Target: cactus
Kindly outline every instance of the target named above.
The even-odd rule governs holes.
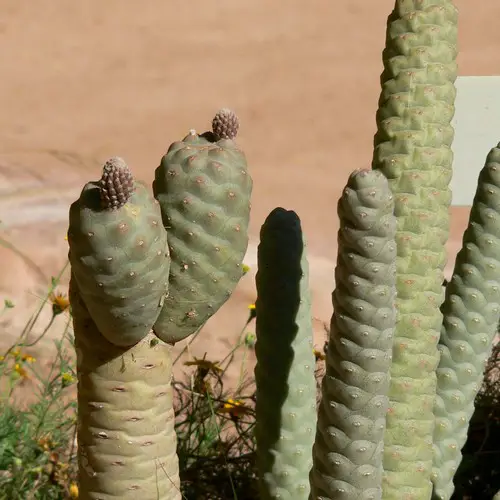
[[[396,222],[393,212],[393,198],[386,179],[380,172],[361,170],[351,175],[339,203],[338,209],[340,224],[336,273],[336,288],[333,294],[334,313],[332,319],[326,361],[326,373],[322,383],[322,399],[319,409],[318,428],[313,450],[314,466],[311,476],[313,498],[330,499],[338,498],[381,499],[383,438],[388,405],[389,373],[396,316],[394,305],[396,297]]]
[[[311,303],[308,280],[308,267],[300,222],[295,212],[277,208],[269,215],[261,230],[261,240],[258,250],[258,269],[256,280],[258,298],[256,304],[257,317],[256,322],[257,341],[255,347],[257,362],[255,370],[256,388],[256,426],[257,460],[261,480],[260,488],[262,500],[275,498],[295,500],[308,499],[310,491],[308,476],[312,463],[311,448],[313,443],[316,418],[315,388]]]
[[[80,498],[86,500],[102,498],[132,500],[138,497],[145,500],[154,499],[176,500],[181,498],[175,433],[171,383],[172,369],[170,346],[160,343],[150,332],[131,348],[114,345],[101,335],[81,298],[81,292],[73,275],[70,284],[70,300],[72,305],[77,359],[78,383],[78,454]]]
[[[149,333],[161,310],[161,303],[168,287],[169,264],[167,236],[162,225],[160,209],[158,204],[142,184],[135,182],[125,162],[120,158],[112,158],[104,165],[101,181],[90,182],[85,185],[78,200],[70,206],[68,240],[70,247],[69,258],[75,280],[78,284],[81,295],[100,332],[111,342],[117,345],[128,346],[135,344]]]
[[[477,192],[453,276],[442,292],[445,246],[449,230],[450,189],[456,68],[457,11],[451,0],[397,0],[388,23],[372,170],[352,173],[338,207],[341,222],[332,318],[320,407],[316,413],[311,311],[307,261],[300,220],[294,212],[276,208],[263,223],[258,254],[257,290],[256,441],[262,499],[449,500],[479,385],[500,315],[500,144],[490,152],[479,179]],[[133,177],[122,159],[114,158],[105,165],[100,181],[87,184],[70,210],[69,257],[72,267],[71,290],[79,380],[79,469],[82,498],[133,498],[169,500],[180,497],[172,408],[170,346],[198,330],[228,299],[243,273],[242,262],[246,250],[252,184],[244,155],[234,141],[240,127],[236,115],[225,107],[214,116],[211,132],[199,135],[194,132],[171,145],[155,172],[153,191],[158,204]]]
[[[248,242],[247,234],[252,184],[244,156],[232,140],[237,132],[239,124],[235,114],[223,108],[213,120],[214,133],[201,136],[190,134],[184,142],[173,144],[157,170],[154,189],[165,210],[166,229],[163,223],[160,202],[150,195],[145,186],[136,181],[122,158],[112,158],[104,165],[100,181],[85,184],[78,200],[71,205],[68,234],[71,275],[70,291],[77,357],[78,387],[78,454],[80,497],[84,500],[103,498],[173,500],[181,498],[171,386],[172,369],[171,348],[162,339],[172,343],[187,336],[204,323],[228,298],[242,274],[242,262]],[[167,233],[171,233],[174,262],[171,270]]]
[[[248,173],[245,156],[233,140],[239,127],[236,115],[222,109],[213,120],[214,133],[206,133],[200,136],[193,130],[181,141],[172,144],[156,170],[153,191],[160,204],[164,225],[168,232],[171,263],[169,282],[169,291],[154,329],[159,338],[170,343],[178,342],[196,331],[227,301],[243,274],[242,264],[248,243],[247,229],[249,223],[250,201],[252,181]]]
[[[446,288],[446,297],[442,307],[444,318],[439,345],[441,355],[437,373],[438,381],[436,402],[434,412],[436,419],[433,481],[434,485],[434,499],[449,500],[454,490],[453,479],[461,460],[461,450],[467,438],[468,425],[474,410],[474,401],[482,381],[486,361],[490,355],[493,341],[500,318],[500,145],[492,149],[479,176],[478,185],[467,229],[464,234],[462,250],[458,253],[452,279]]]
[[[444,246],[449,232],[449,207],[451,199],[449,184],[451,177],[453,127],[450,123],[454,113],[456,66],[457,10],[450,0],[398,0],[388,21],[382,88],[377,118],[378,130],[376,135],[373,168],[382,171],[387,178],[395,199],[395,213],[398,222],[397,239],[398,254],[397,303],[398,316],[393,353],[390,393],[391,407],[387,419],[384,459],[384,499],[401,499],[406,495],[414,499],[427,499],[432,494],[431,474],[433,455],[432,437],[434,426],[433,408],[436,390],[436,368],[439,358],[437,346],[442,322],[442,314],[439,308],[444,298],[442,286],[446,255]]]

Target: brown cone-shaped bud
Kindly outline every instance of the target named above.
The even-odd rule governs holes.
[[[231,109],[223,108],[217,112],[212,122],[212,130],[215,136],[219,139],[234,139],[238,133],[239,127],[239,120],[236,114]]]
[[[123,159],[119,157],[113,157],[104,164],[102,176],[99,182],[101,200],[101,204],[104,209],[114,210],[120,208],[127,202],[134,191],[135,187],[134,179],[127,165]]]

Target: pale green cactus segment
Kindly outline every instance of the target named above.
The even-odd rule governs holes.
[[[352,173],[339,201],[340,230],[338,236],[338,260],[335,275],[336,287],[332,297],[334,308],[326,357],[326,373],[322,383],[322,398],[319,408],[317,432],[313,452],[314,466],[311,474],[312,498],[330,499],[345,498],[374,500],[382,498],[382,483],[383,441],[388,405],[389,375],[396,318],[396,219],[393,213],[394,208],[393,197],[385,177],[378,171],[363,170]]]
[[[434,423],[433,409],[437,382],[435,370],[439,360],[437,346],[443,317],[439,308],[445,296],[442,287],[443,271],[446,261],[445,243],[448,237],[452,152],[450,148],[454,134],[451,122],[454,112],[457,45],[457,10],[450,0],[397,0],[394,9],[388,20],[386,47],[383,56],[382,90],[377,117],[378,130],[376,135],[373,168],[381,170],[388,179],[393,194],[398,225],[396,239],[398,249],[397,270],[397,302],[398,316],[391,369],[390,404],[384,441],[384,465],[383,498],[387,500],[400,499],[406,495],[416,500],[429,500],[432,490],[431,476],[433,455],[432,438]]]
[[[227,301],[243,274],[242,264],[248,245],[248,230],[252,184],[244,154],[232,139],[217,139],[213,134],[207,133],[200,136],[193,131],[181,141],[172,144],[156,170],[153,191],[160,203],[164,225],[168,232],[171,263],[169,282],[169,292],[154,328],[155,333],[163,340],[170,343],[178,342],[196,331]]]
[[[166,231],[163,226],[159,204],[142,184],[135,182],[135,188],[128,200],[117,208],[109,209],[102,206],[99,182],[90,182],[84,187],[78,200],[71,204],[68,229],[69,258],[74,276],[79,286],[81,296],[100,331],[111,343],[123,346],[133,345],[149,333],[161,310],[161,302],[168,289],[169,261]]]
[[[258,271],[256,277],[257,294],[256,311],[256,331],[257,341],[255,347],[257,362],[255,369],[256,389],[256,424],[257,462],[259,471],[261,499],[306,500],[310,495],[309,474],[312,464],[312,448],[317,417],[316,406],[315,358],[313,352],[313,337],[308,268],[300,222],[295,212],[277,208],[269,215],[261,229],[261,240],[258,250]]]
[[[84,500],[111,499],[132,500],[181,499],[173,404],[171,347],[164,344],[151,333],[131,347],[119,347],[109,342],[101,335],[79,295],[77,282],[72,275],[70,289],[77,360],[78,388],[78,457],[80,498]]]
[[[442,307],[444,318],[439,345],[441,356],[437,371],[438,382],[436,403],[434,409],[436,420],[434,439],[435,446],[433,479],[434,487],[433,499],[449,500],[454,492],[453,478],[462,459],[461,450],[466,441],[469,423],[474,410],[474,401],[483,379],[485,364],[491,353],[493,340],[496,334],[500,317],[500,143],[497,148],[492,149],[479,176],[478,185],[471,211],[468,227],[464,234],[462,250],[457,255],[453,276],[446,289],[446,297]]]

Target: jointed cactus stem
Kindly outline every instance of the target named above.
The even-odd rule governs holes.
[[[394,202],[386,179],[379,171],[357,171],[352,174],[339,202],[340,229],[336,273],[336,288],[333,294],[334,313],[332,319],[326,359],[326,373],[323,379],[316,440],[313,449],[314,467],[311,473],[312,499],[333,500],[339,498],[381,500],[383,438],[388,404],[389,374],[396,317],[395,305],[396,293],[396,220],[393,214]]]
[[[155,333],[164,341],[174,344],[195,332],[227,301],[243,274],[242,265],[248,242],[247,230],[249,222],[252,181],[248,171],[245,156],[233,140],[238,130],[238,119],[232,111],[222,109],[213,120],[213,132],[199,135],[193,130],[182,140],[172,144],[156,170],[153,191],[161,206],[163,223],[168,233],[171,264],[169,279],[169,292],[154,327]]]
[[[314,396],[316,391],[310,292],[308,280],[308,268],[300,221],[294,212],[278,208],[269,215],[261,229],[261,240],[258,250],[258,270],[256,281],[258,298],[256,304],[257,315],[256,324],[257,343],[255,347],[257,362],[255,370],[256,386],[256,426],[257,460],[260,477],[261,500],[307,500],[310,492],[308,477],[312,464],[311,452],[316,422],[316,401]]]
[[[446,297],[442,307],[444,318],[439,345],[441,356],[437,372],[437,397],[434,412],[436,418],[433,480],[434,486],[433,498],[437,500],[449,500],[454,491],[453,478],[461,460],[461,450],[467,438],[468,425],[474,410],[474,401],[482,381],[486,362],[490,354],[494,336],[497,332],[500,315],[500,143],[497,148],[492,149],[480,174],[477,189],[472,208],[468,227],[464,234],[462,248],[457,256],[453,277],[446,287]]]
[[[432,489],[431,478],[433,454],[432,436],[434,427],[433,409],[436,389],[436,369],[439,359],[437,347],[443,317],[439,309],[444,297],[442,287],[444,265],[446,261],[445,244],[449,231],[450,180],[451,176],[453,128],[450,123],[454,113],[457,43],[457,11],[451,0],[396,0],[395,8],[388,21],[382,88],[377,118],[378,130],[375,140],[373,168],[381,170],[387,178],[395,199],[395,213],[398,223],[397,240],[398,254],[397,304],[398,316],[391,369],[390,404],[385,438],[383,498],[387,500],[407,498],[414,500],[429,500]]]
[[[162,225],[160,207],[143,184],[135,182],[125,162],[119,158],[113,158],[104,164],[101,180],[85,184],[79,198],[70,207],[68,238],[70,248],[69,255],[74,280],[78,283],[80,294],[102,335],[115,345],[130,346],[138,342],[149,333],[161,310],[160,305],[167,291],[170,262],[167,245],[167,234]]]
[[[181,500],[171,383],[172,367],[170,348],[150,334],[132,347],[121,347],[113,345],[101,335],[80,297],[78,286],[72,276],[70,287],[70,297],[73,315],[78,376],[78,453],[80,496],[81,500]]]

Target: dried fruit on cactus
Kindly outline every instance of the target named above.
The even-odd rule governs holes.
[[[172,144],[156,170],[153,191],[160,204],[164,225],[168,232],[171,261],[168,295],[165,300],[160,316],[154,326],[154,331],[162,340],[172,343],[178,342],[196,331],[223,305],[230,296],[243,274],[242,264],[248,243],[248,230],[252,184],[244,154],[232,139],[217,139],[214,133],[206,133],[201,136],[192,131],[182,140]]]
[[[215,136],[219,139],[234,139],[238,133],[239,127],[239,120],[236,114],[232,110],[224,108],[217,112],[212,122],[212,130]]]
[[[110,341],[118,345],[132,345],[149,333],[161,310],[161,303],[168,287],[169,261],[166,233],[162,224],[159,205],[142,184],[135,182],[126,164],[120,159],[112,159],[105,164],[101,181],[86,183],[78,200],[71,205],[68,238],[70,248],[69,257],[75,279],[78,284],[82,298],[102,334]]]

